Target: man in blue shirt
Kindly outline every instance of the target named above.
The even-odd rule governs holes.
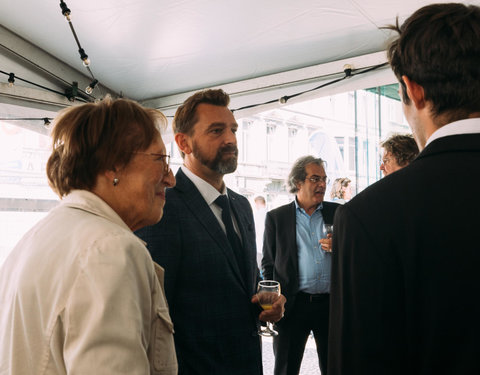
[[[265,279],[273,279],[280,282],[283,294],[287,299],[284,318],[277,323],[276,328],[280,334],[272,339],[275,356],[275,375],[299,374],[306,342],[311,331],[314,333],[321,372],[326,375],[327,368],[329,304],[331,259],[331,234],[326,234],[324,225],[333,223],[334,213],[339,204],[328,202],[323,202],[328,180],[322,159],[311,156],[304,156],[294,163],[288,179],[289,191],[296,194],[296,200],[267,213],[265,224],[262,267]]]

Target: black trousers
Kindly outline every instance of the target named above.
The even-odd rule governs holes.
[[[306,343],[310,332],[313,331],[321,373],[323,375],[327,374],[328,335],[329,315],[329,294],[320,294],[312,295],[300,292],[296,296],[294,305],[288,316],[283,319],[275,326],[279,334],[273,338],[273,348],[275,356],[275,360],[274,375],[298,375],[300,370]]]

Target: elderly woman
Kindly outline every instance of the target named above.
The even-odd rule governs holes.
[[[163,291],[163,270],[153,262],[143,242],[132,233],[143,226],[155,224],[161,219],[165,202],[165,188],[174,186],[175,181],[159,128],[166,123],[164,116],[156,110],[144,108],[132,101],[107,98],[98,103],[71,107],[60,114],[52,131],[53,151],[48,161],[47,172],[50,185],[61,198],[61,203],[27,233],[8,257],[0,271],[0,373],[14,374],[177,374],[177,364],[172,335],[173,329]]]

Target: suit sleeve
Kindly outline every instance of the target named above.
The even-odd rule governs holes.
[[[403,318],[401,301],[403,296],[402,283],[399,279],[398,265],[395,264],[395,258],[390,255],[386,246],[379,246],[376,233],[380,229],[370,221],[366,224],[346,206],[341,206],[336,211],[334,226],[330,311],[328,371],[330,375],[343,374],[379,374],[386,369],[388,374],[399,374],[402,353],[408,345],[399,338],[403,337],[401,331],[405,329]]]
[[[271,212],[268,212],[265,219],[265,226],[263,244],[263,250],[262,267],[264,279],[269,280],[274,280],[274,271],[276,251],[276,226],[274,221]]]

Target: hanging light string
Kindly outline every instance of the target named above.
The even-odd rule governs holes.
[[[53,118],[46,117],[40,118],[26,118],[16,117],[12,118],[6,117],[0,117],[0,121],[43,121],[43,125],[47,128],[49,128],[53,119]]]
[[[4,71],[0,70],[0,73],[10,77],[8,78],[9,86],[13,86],[15,80],[18,80],[32,85],[51,92],[64,96],[66,94],[61,92],[33,82],[22,78],[18,76],[13,73],[8,73]]]
[[[4,45],[0,43],[0,47],[4,49],[10,53],[21,59],[27,63],[35,67],[36,69],[40,70],[46,74],[63,83],[63,84],[70,85],[70,83],[57,75],[41,66],[24,56],[18,53]]]
[[[85,90],[88,94],[91,94],[98,83],[98,82],[90,68],[90,60],[84,49],[82,47],[79,40],[72,22],[71,19],[71,11],[63,0],[60,0],[60,7],[63,15],[68,23],[70,28],[78,47],[78,51],[83,64],[86,68],[90,74],[92,81],[89,85]]]
[[[286,104],[289,99],[297,97],[306,93],[315,91],[325,87],[339,82],[357,75],[360,75],[380,68],[389,64],[387,63],[382,63],[357,72],[353,73],[353,68],[349,65],[344,65],[344,76],[340,78],[333,80],[316,87],[290,95],[283,96],[278,99],[274,99],[264,102],[245,106],[230,110],[233,112],[257,107],[269,104],[278,103],[282,104]]]

